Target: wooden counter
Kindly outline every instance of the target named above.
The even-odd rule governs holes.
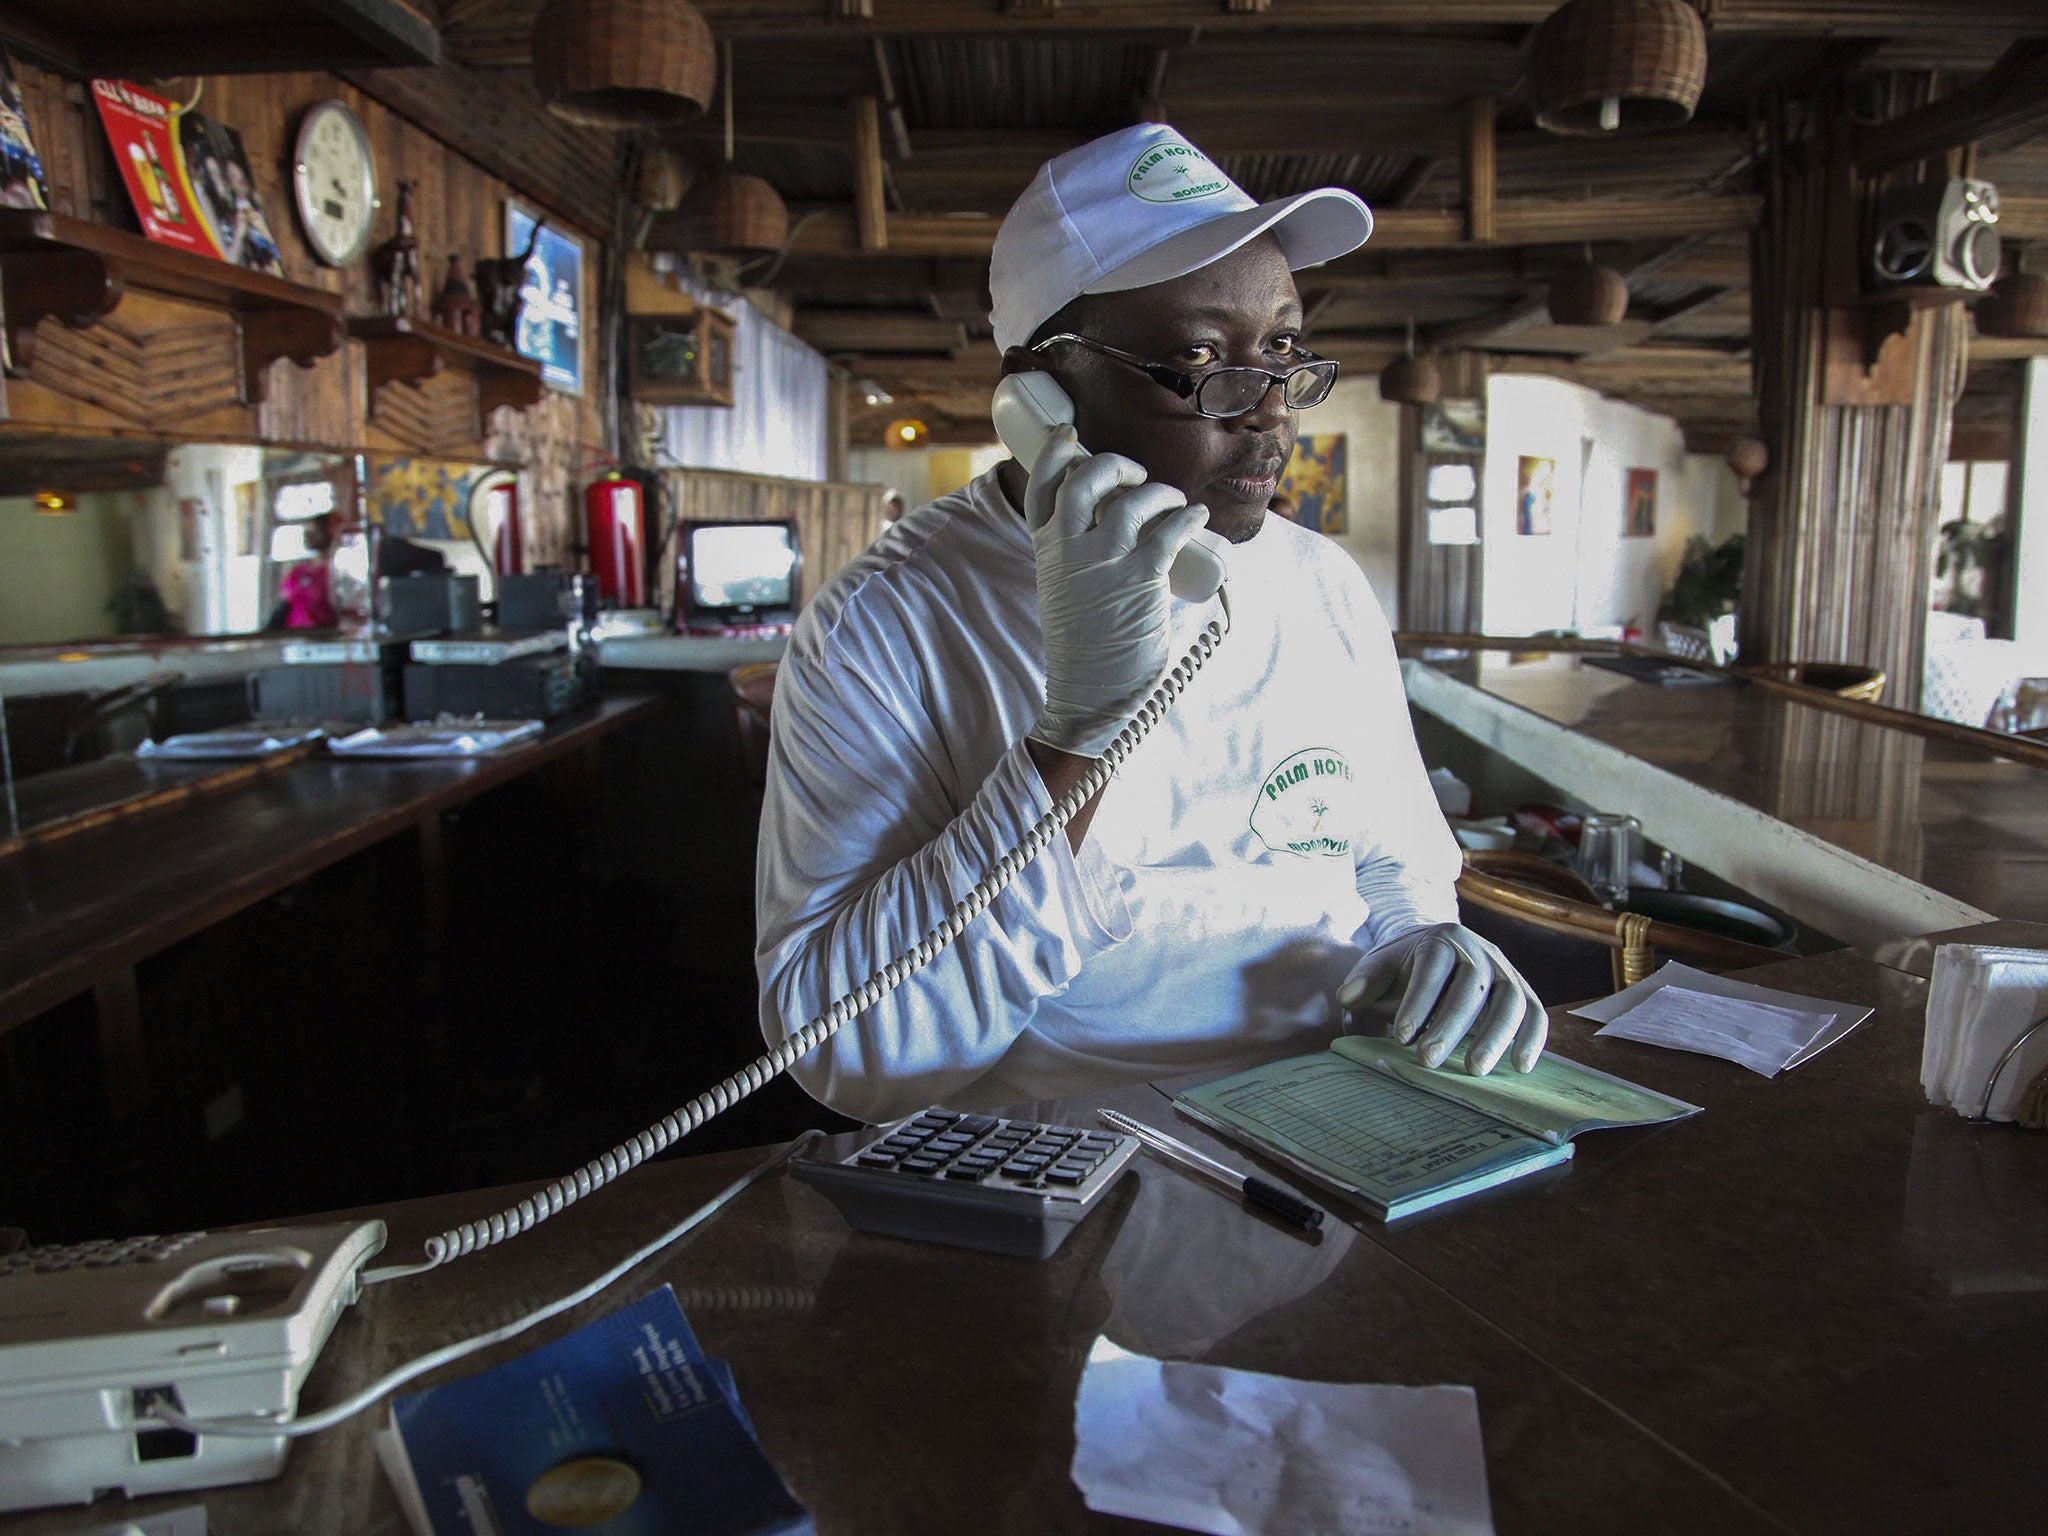
[[[1841,715],[1774,690],[1738,683],[1662,688],[1561,653],[1525,663],[1492,651],[1452,662],[1404,662],[1410,703],[1594,807],[1638,816],[1648,838],[1848,944],[1862,944],[2001,918],[2048,922],[2048,772],[1975,747]]]
[[[850,1233],[822,1197],[782,1176],[752,1190],[712,1224],[593,1303],[486,1357],[500,1360],[670,1282],[710,1353],[729,1360],[764,1445],[828,1536],[952,1530],[1060,1532],[1154,1529],[1089,1515],[1070,1479],[1074,1390],[1097,1334],[1149,1353],[1337,1382],[1468,1383],[1477,1388],[1495,1522],[1500,1533],[1905,1533],[2021,1531],[2038,1523],[2042,1458],[2035,1401],[2048,1364],[2048,1135],[1967,1123],[1924,1104],[1917,1083],[1924,981],[1846,952],[1750,972],[1769,985],[1874,1004],[1876,1017],[1818,1058],[1772,1081],[1722,1061],[1593,1037],[1591,1024],[1554,1014],[1555,1049],[1705,1105],[1705,1114],[1665,1128],[1589,1133],[1566,1168],[1390,1229],[1361,1215],[1310,1241],[1148,1158],[1053,1259],[1040,1264]],[[339,1326],[306,1391],[306,1407],[327,1403],[421,1350],[506,1319],[574,1286],[753,1164],[756,1152],[653,1164],[508,1246],[372,1292]],[[205,1499],[217,1530],[397,1536],[404,1527],[367,1441],[381,1411],[296,1446],[284,1477],[264,1485],[147,1501],[137,1511]],[[488,1191],[389,1207],[392,1257],[412,1253],[426,1233],[498,1208],[523,1191]],[[1143,1085],[1035,1109],[1076,1121],[1109,1102],[1211,1149],[1218,1145]],[[79,1532],[135,1512],[120,1504],[15,1518],[21,1536]]]

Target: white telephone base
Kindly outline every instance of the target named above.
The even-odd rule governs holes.
[[[291,1417],[301,1387],[343,1309],[358,1297],[358,1271],[386,1240],[382,1221],[109,1241],[32,1250],[0,1258],[0,1512],[92,1500],[115,1489],[133,1496],[262,1480],[282,1471],[288,1437],[189,1436],[148,1420],[147,1405],[160,1392],[193,1418]]]

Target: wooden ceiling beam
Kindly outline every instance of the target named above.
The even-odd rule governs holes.
[[[889,246],[889,222],[881,150],[881,117],[879,100],[874,95],[861,95],[851,99],[851,151],[854,182],[856,234],[861,250],[880,253]]]
[[[1495,199],[1496,189],[1496,102],[1491,96],[1474,96],[1464,103],[1461,167],[1465,217],[1465,238],[1469,243],[1490,244],[1496,237]]]
[[[696,0],[718,37],[857,31],[899,36],[1005,34],[1049,36],[1064,33],[1125,34],[1164,29],[1198,29],[1205,35],[1295,31],[1364,31],[1405,28],[1518,28],[1534,25],[1556,8],[1554,0],[1292,0],[1268,7],[1238,10],[1212,0],[1060,0],[1056,6],[1013,7],[1004,0],[872,0],[864,15],[848,16],[821,0]],[[1715,37],[1865,36],[1935,38],[1988,33],[2019,37],[2039,30],[2038,0],[1821,0],[1714,0],[1711,14]]]
[[[967,349],[967,337],[963,324],[924,313],[866,310],[836,310],[804,309],[797,312],[791,329],[801,339],[826,354],[915,353],[939,353],[952,357]]]
[[[2032,128],[2048,122],[2048,38],[2036,37],[2014,43],[1987,75],[1919,109],[1858,131],[1853,152],[1857,170],[1868,177],[1895,171],[1980,139]],[[2048,28],[2048,16],[2037,25]]]
[[[1738,233],[1756,225],[1761,199],[1749,194],[1725,194],[1713,197],[1678,199],[1638,198],[1506,201],[1496,206],[1499,245],[1577,244],[1589,241],[1659,239]],[[991,215],[896,215],[891,221],[891,253],[914,256],[988,256],[1001,220]],[[1378,215],[1370,251],[1453,249],[1464,245],[1463,218],[1458,210],[1390,209]],[[805,256],[864,255],[851,209],[823,208],[794,241],[793,254]]]

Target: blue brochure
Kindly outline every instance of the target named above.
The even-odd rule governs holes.
[[[545,1347],[477,1375],[393,1399],[392,1430],[379,1449],[413,1525],[433,1536],[551,1536],[567,1526],[599,1536],[662,1536],[685,1530],[701,1536],[808,1536],[814,1525],[755,1441],[724,1362],[705,1358],[670,1287],[665,1287]]]

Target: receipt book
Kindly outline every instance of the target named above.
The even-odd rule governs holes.
[[[1382,1039],[1346,1036],[1325,1052],[1274,1063],[1178,1094],[1174,1103],[1192,1118],[1268,1154],[1391,1221],[1557,1165],[1572,1157],[1572,1137],[1588,1129],[1658,1123],[1697,1114],[1699,1107],[1547,1053],[1529,1075],[1503,1068],[1484,1078],[1464,1074],[1461,1049],[1440,1069],[1423,1068],[1410,1049]]]

